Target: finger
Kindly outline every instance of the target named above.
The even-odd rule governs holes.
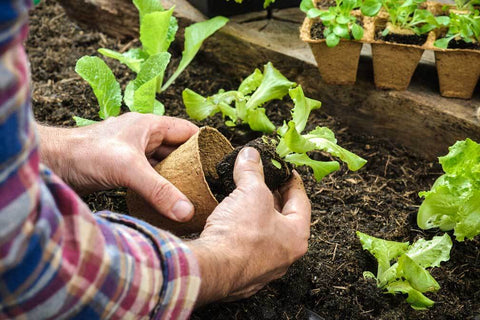
[[[130,170],[131,173],[129,178],[128,185],[131,188],[146,200],[160,213],[171,219],[178,221],[188,221],[192,216],[194,212],[194,207],[185,195],[178,190],[174,185],[160,175],[151,167],[146,159],[135,166],[137,170]]]
[[[250,185],[255,182],[259,182],[264,184],[263,167],[261,163],[260,155],[256,149],[248,147],[241,150],[238,155],[235,163],[234,170],[234,180],[237,187],[246,186]]]
[[[293,171],[293,176],[285,185],[281,187],[279,191],[282,197],[283,201],[283,207],[281,211],[283,215],[298,215],[302,220],[310,222],[311,209],[311,205],[308,197],[305,191],[302,180],[296,171]]]
[[[281,212],[283,203],[282,198],[278,190],[276,190],[273,192],[274,198],[274,206],[277,211]]]
[[[186,120],[172,117],[162,116],[163,117],[156,116],[158,119],[153,127],[152,126],[153,133],[161,133],[162,141],[161,143],[171,146],[177,146],[185,142],[199,130],[197,126],[190,122]]]
[[[150,157],[158,161],[160,161],[167,157],[168,155],[176,149],[177,149],[177,146],[173,146],[163,145],[161,146],[153,152],[153,154],[148,157]]]

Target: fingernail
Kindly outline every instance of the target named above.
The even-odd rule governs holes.
[[[260,156],[257,150],[253,148],[249,147],[242,149],[239,155],[240,156],[242,160],[247,161],[259,162],[260,160]]]
[[[190,202],[183,200],[178,200],[174,205],[171,210],[171,212],[179,221],[183,221],[192,214],[193,210],[194,210],[193,206]]]

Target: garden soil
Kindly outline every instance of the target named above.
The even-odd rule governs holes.
[[[372,280],[363,280],[362,271],[376,271],[376,261],[361,246],[355,235],[356,230],[387,239],[399,241],[414,241],[421,237],[429,238],[442,233],[437,230],[423,231],[416,226],[416,213],[421,202],[417,192],[428,189],[442,171],[438,164],[424,161],[414,157],[400,147],[378,137],[352,135],[348,129],[318,110],[314,112],[308,130],[317,125],[327,125],[336,132],[339,144],[367,159],[369,163],[358,172],[347,171],[345,167],[317,183],[308,169],[299,168],[312,204],[311,236],[308,253],[291,267],[283,278],[271,283],[251,298],[232,303],[219,303],[208,306],[194,312],[191,319],[307,319],[310,310],[327,319],[480,319],[480,238],[462,243],[454,242],[450,260],[431,272],[442,288],[437,292],[426,295],[437,303],[429,311],[414,311],[401,296],[383,295]],[[51,0],[47,0],[31,12],[30,36],[27,43],[32,68],[34,113],[37,121],[58,126],[74,126],[72,115],[98,120],[96,102],[90,88],[74,72],[75,61],[84,55],[94,55],[100,46],[123,51],[139,43],[135,41],[119,42],[100,33],[83,31],[67,19],[62,9]],[[241,79],[227,77],[213,62],[210,57],[200,54],[170,89],[158,97],[166,105],[166,114],[187,118],[181,99],[181,91],[187,87],[205,95],[213,94],[221,88],[228,90],[237,88]],[[124,188],[90,195],[84,198],[92,210],[110,210],[127,213]],[[288,103],[278,102],[266,106],[270,117],[279,125],[292,106]],[[133,75],[125,68],[109,61],[123,85]],[[221,125],[221,117],[197,124]],[[172,53],[176,58],[174,64],[178,63],[179,46],[174,46]],[[313,157],[324,158],[324,154],[318,153]]]

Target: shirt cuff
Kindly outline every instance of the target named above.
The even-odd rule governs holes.
[[[156,307],[153,314],[153,319],[188,319],[194,307],[199,291],[201,281],[199,267],[196,258],[189,248],[181,239],[166,231],[157,228],[145,222],[130,216],[103,211],[95,214],[112,222],[121,224],[132,228],[145,235],[154,245],[161,262],[162,270],[164,281],[159,297],[159,302]]]

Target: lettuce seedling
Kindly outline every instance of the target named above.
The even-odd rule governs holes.
[[[363,38],[364,30],[362,26],[358,23],[358,17],[352,14],[352,10],[361,6],[361,0],[336,0],[336,6],[330,7],[326,10],[316,8],[310,0],[303,0],[299,8],[304,11],[310,19],[319,18],[325,28],[323,33],[328,47],[335,47],[339,43],[341,39],[352,40],[350,39],[360,40]]]
[[[425,268],[439,267],[441,262],[450,260],[450,253],[452,246],[452,241],[448,234],[441,236],[437,236],[430,240],[420,239],[411,245],[407,242],[397,242],[384,240],[356,231],[362,245],[363,249],[368,251],[378,260],[378,269],[376,275],[368,271],[364,272],[364,277],[376,279],[378,287],[388,294],[395,294],[397,293],[408,294],[407,301],[414,309],[423,310],[434,305],[435,302],[423,295],[423,293],[439,291],[440,287],[437,282]]]
[[[185,42],[181,60],[176,70],[168,80],[164,82],[165,71],[170,61],[170,55],[167,51],[175,38],[178,27],[177,19],[172,16],[174,8],[165,11],[159,0],[132,0],[139,12],[141,48],[133,48],[123,53],[104,48],[98,50],[105,57],[113,58],[124,64],[137,74],[136,78],[127,84],[123,99],[129,110],[144,113],[152,113],[160,115],[164,115],[164,107],[156,98],[156,94],[167,89],[191,62],[199,50],[204,40],[210,36],[227,23],[229,19],[222,17],[217,17],[191,25],[185,29]],[[120,88],[108,66],[100,63],[101,59],[92,57],[83,57],[77,63],[76,70],[93,88],[101,109],[99,114],[101,119],[119,115],[122,97]],[[103,108],[102,103],[103,96],[115,96],[115,108]],[[74,116],[77,125],[88,125],[93,121]],[[113,88],[112,82],[117,83],[118,87]]]
[[[458,14],[454,12],[451,12],[449,18],[448,26],[448,30],[445,36],[435,41],[434,46],[439,47],[437,48],[447,49],[449,44],[453,39],[457,40],[461,40],[467,43],[480,43],[480,14],[478,10],[474,10],[476,11],[470,13],[464,14]]]
[[[424,199],[419,209],[417,220],[418,226],[423,229],[428,229],[437,227],[444,231],[453,230],[457,241],[462,241],[466,238],[471,239],[480,233],[480,145],[469,138],[465,140],[457,142],[449,148],[449,154],[438,159],[445,173],[436,180],[430,191],[425,191],[418,193]]]
[[[220,113],[227,119],[225,125],[232,127],[242,124],[248,124],[251,130],[267,133],[271,133],[275,131],[275,126],[268,118],[265,113],[265,109],[261,106],[267,102],[277,99],[281,99],[288,94],[289,90],[297,85],[295,82],[291,82],[284,76],[269,62],[264,67],[263,74],[258,68],[240,84],[238,90],[230,91],[220,90],[217,94],[206,98],[195,92],[189,89],[185,89],[182,94],[184,103],[186,107],[186,111],[190,118],[200,121],[210,116]]]
[[[391,32],[396,34],[400,30],[406,30],[418,35],[422,35],[434,29],[444,26],[448,23],[448,17],[442,16],[435,17],[430,11],[424,9],[420,9],[420,5],[425,2],[422,0],[365,0],[361,8],[361,12],[366,16],[376,16],[383,7],[387,12],[389,16],[389,23],[382,33],[383,37]]]
[[[306,134],[301,134],[305,128],[311,111],[320,107],[320,103],[312,99],[306,98],[301,86],[289,90],[289,94],[294,102],[295,106],[292,111],[292,120],[280,127],[277,131],[279,140],[276,151],[284,160],[297,166],[307,165],[313,170],[315,179],[319,181],[324,177],[340,168],[340,164],[336,161],[319,161],[311,159],[307,153],[316,150],[326,152],[340,159],[345,162],[350,170],[354,171],[358,170],[366,164],[366,160],[347,150],[337,145],[337,141],[333,132],[327,127],[318,127]]]

